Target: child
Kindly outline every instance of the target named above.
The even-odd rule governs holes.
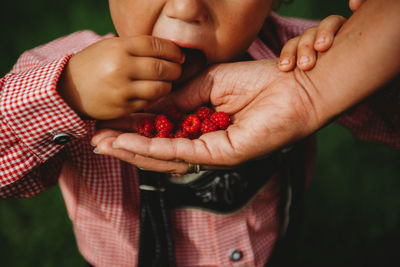
[[[209,64],[243,59],[247,48],[250,56],[261,53],[265,57],[277,57],[284,43],[316,23],[302,20],[281,18],[272,12],[273,0],[216,1],[188,0],[166,0],[131,1],[109,0],[110,10],[119,39],[109,35],[101,37],[89,31],[78,32],[24,53],[10,73],[0,80],[1,96],[1,156],[0,161],[1,197],[27,197],[32,196],[59,182],[74,229],[79,248],[83,256],[94,266],[133,266],[137,265],[139,234],[139,196],[137,171],[135,167],[110,157],[94,154],[90,141],[95,131],[95,121],[116,118],[143,109],[152,101],[169,93],[174,85],[185,82],[204,67],[204,61]],[[218,208],[208,212],[198,209],[178,209],[171,212],[175,247],[175,260],[178,266],[263,266],[267,263],[281,227],[277,209],[279,201],[279,177],[271,166],[271,173],[262,184],[252,188],[254,192],[241,201],[229,215],[221,215]],[[229,177],[244,176],[238,171],[229,171]]]

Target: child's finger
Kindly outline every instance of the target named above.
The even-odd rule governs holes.
[[[149,105],[150,101],[139,99],[135,99],[126,103],[126,106],[123,108],[126,108],[127,111],[131,113],[136,112],[142,110],[143,110]]]
[[[164,59],[180,64],[184,63],[185,56],[181,49],[177,45],[170,41],[163,39],[151,36],[137,36],[124,39],[126,49],[130,54],[134,56],[145,57],[155,57]]]
[[[130,89],[128,89],[125,97],[132,100],[141,99],[146,100],[153,101],[170,93],[172,86],[171,82],[158,81],[140,80],[136,80],[131,82]]]
[[[349,7],[352,11],[353,12],[354,12],[361,6],[364,1],[365,0],[349,0]]]
[[[149,80],[168,81],[172,81],[176,80],[181,76],[182,72],[181,65],[169,61],[156,58],[148,57],[133,57],[128,64],[128,68],[130,78],[136,80]]]
[[[334,39],[334,37],[337,32],[346,21],[346,20],[343,16],[335,15],[331,15],[321,21],[320,25],[318,27],[314,46],[315,50],[322,52],[325,51],[330,48]]]
[[[290,39],[284,46],[281,51],[279,65],[279,69],[282,71],[289,71],[293,69],[295,65],[297,52],[298,44],[299,43],[300,37],[297,37]]]
[[[316,36],[317,29],[316,27],[312,27],[308,29],[307,29],[300,38],[297,51],[297,65],[300,69],[304,70],[308,70],[312,68],[315,64],[316,60],[316,52],[314,49],[315,36]]]
[[[121,131],[130,132],[137,132],[138,130],[140,121],[144,119],[145,118],[154,118],[155,116],[154,114],[146,113],[133,113],[126,116],[115,119],[110,120],[98,121],[96,124],[96,129],[101,130],[101,131],[96,132],[94,136],[93,135],[93,140],[98,140],[99,137],[96,137],[101,134],[104,135],[104,131],[108,131],[111,129],[117,129]]]

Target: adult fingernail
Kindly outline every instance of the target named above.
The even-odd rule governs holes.
[[[113,142],[112,144],[112,148],[114,148],[118,149],[120,147],[115,143],[117,142]]]
[[[308,57],[306,56],[301,56],[300,60],[299,61],[300,65],[307,65],[309,62],[310,61]]]
[[[93,150],[94,153],[97,154],[101,154],[101,153],[96,146]]]

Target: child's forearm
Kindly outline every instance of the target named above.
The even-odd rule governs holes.
[[[400,9],[400,0],[372,0],[366,2],[348,21],[336,36],[332,48],[325,53],[320,54],[315,68],[308,72],[295,71],[297,78],[305,88],[316,88],[308,93],[310,93],[315,105],[320,120],[325,122],[358,102],[377,90],[392,78],[399,74],[400,66],[400,17],[398,13]]]

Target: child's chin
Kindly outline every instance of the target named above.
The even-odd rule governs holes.
[[[207,59],[205,55],[202,51],[195,49],[182,48],[182,50],[185,54],[185,61],[182,65],[182,74],[180,78],[174,82],[174,88],[178,87],[184,83],[188,82],[191,78],[195,77],[198,74],[206,67],[207,63]]]

